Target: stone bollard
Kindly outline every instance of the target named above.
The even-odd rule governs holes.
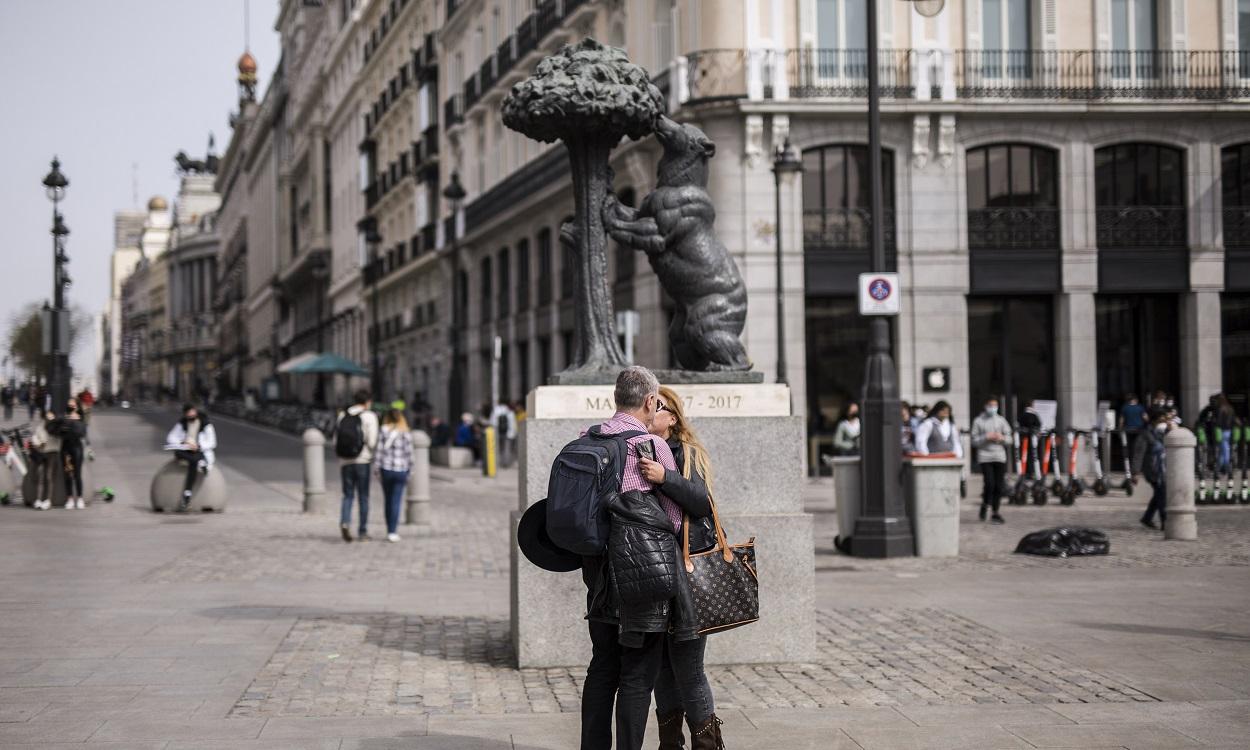
[[[908,477],[906,484],[906,501],[913,528],[915,543],[916,557],[958,557],[959,537],[960,477],[963,466],[963,459],[916,456],[905,460]]]
[[[1167,468],[1166,497],[1167,518],[1164,524],[1165,539],[1184,540],[1197,540],[1194,485],[1196,436],[1191,431],[1183,427],[1176,427],[1166,435],[1165,440]]]
[[[421,430],[413,430],[411,434],[412,442],[412,464],[406,491],[406,508],[405,525],[415,527],[411,530],[419,534],[427,532],[431,529],[430,514],[430,453],[431,439],[427,433]]]
[[[319,429],[311,427],[303,431],[304,461],[304,493],[303,512],[308,513],[322,513],[325,509],[325,458],[324,453],[325,437]]]

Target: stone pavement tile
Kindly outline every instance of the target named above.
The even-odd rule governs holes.
[[[549,739],[538,744],[530,742],[515,741],[511,738],[494,739],[460,736],[431,735],[417,738],[344,738],[339,750],[576,750],[577,743],[570,744],[562,740]]]
[[[1237,689],[1225,684],[1213,682],[1205,679],[1176,679],[1176,674],[1170,679],[1161,675],[1157,677],[1126,677],[1136,689],[1149,695],[1160,701],[1184,702],[1189,701],[1235,700],[1250,698],[1250,685],[1244,685]]]
[[[163,716],[141,715],[108,720],[91,738],[100,741],[197,739],[255,739],[260,735],[265,719],[191,719],[169,718]]]
[[[1192,703],[1212,715],[1235,719],[1250,717],[1250,700],[1219,700],[1217,701],[1196,701]]]
[[[24,722],[39,713],[50,705],[47,701],[18,702],[12,703],[0,701],[0,723]]]
[[[1150,702],[1134,703],[1106,703],[1052,704],[1047,708],[1079,724],[1140,723],[1162,723],[1169,724],[1174,720],[1201,719],[1206,713],[1205,709],[1197,704],[1185,702]],[[1031,724],[1039,722],[1026,722],[1004,721],[1003,724]]]
[[[1064,704],[1030,705],[1015,705],[987,704],[974,706],[930,705],[903,705],[897,707],[897,711],[919,726],[1000,726],[1010,724],[1072,724],[1073,720],[1055,711]],[[1120,704],[1097,704],[1102,705],[1124,705]]]
[[[86,707],[105,706],[122,706],[134,699],[142,690],[138,686],[119,686],[84,688],[69,686],[67,687],[36,687],[0,688],[0,705],[7,705],[15,703],[44,701],[55,705],[62,704]]]
[[[99,729],[105,720],[92,719],[46,722],[38,721],[37,717],[31,721],[0,724],[0,747],[7,747],[9,743],[70,742],[83,742]]]
[[[427,731],[428,716],[411,717],[275,717],[268,719],[260,736],[261,739],[290,739],[334,736],[343,737],[408,737],[425,735]]]
[[[1209,745],[1238,745],[1243,748],[1250,747],[1250,713],[1237,718],[1198,719],[1166,722],[1167,726],[1182,734]]]
[[[4,750],[166,750],[168,743],[164,740],[151,741],[91,742],[60,743],[62,742],[47,743],[43,742],[31,744],[24,743],[14,744],[3,744]]]
[[[327,738],[308,738],[268,740],[264,739],[252,740],[177,740],[170,742],[165,746],[165,750],[339,750],[344,740],[338,736]],[[410,743],[407,747],[411,747],[411,740],[404,740]]]
[[[845,730],[848,735],[865,750],[1003,750],[1024,749],[1033,747],[1018,737],[999,727],[969,727],[878,728],[856,727]]]
[[[1113,724],[1103,724],[1008,726],[1004,728],[1034,746],[1040,748],[1087,748],[1093,746],[1125,746],[1137,750],[1173,750],[1177,748],[1200,747],[1201,743],[1162,724],[1139,723],[1135,724],[1117,723]]]
[[[83,682],[85,676],[81,674],[66,674],[60,675],[38,674],[14,674],[12,675],[0,675],[0,688],[29,688],[52,687],[66,687],[75,686]]]
[[[887,726],[912,727],[916,724],[894,707],[867,707],[834,705],[815,709],[747,707],[738,709],[734,712],[743,715],[752,727],[764,734],[796,726],[811,727],[829,730],[836,728],[857,726],[880,727]],[[728,713],[722,719],[727,719],[734,714]]]

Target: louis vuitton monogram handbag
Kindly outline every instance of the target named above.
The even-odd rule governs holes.
[[[689,516],[683,520],[683,557],[697,614],[699,636],[721,632],[752,623],[759,619],[759,595],[755,553],[754,536],[743,544],[728,545],[714,502],[710,497],[717,544],[709,550],[691,555],[689,548]]]

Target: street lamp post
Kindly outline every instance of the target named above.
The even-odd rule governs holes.
[[[379,292],[378,285],[380,278],[378,263],[378,247],[382,240],[377,230],[377,220],[372,217],[367,217],[360,222],[359,227],[363,234],[367,249],[367,279],[371,285],[372,333],[369,338],[371,363],[371,393],[375,399],[381,399],[381,363],[379,353],[380,340],[379,313]]]
[[[863,398],[863,424],[861,440],[862,504],[852,537],[852,553],[857,556],[881,558],[914,555],[914,540],[901,489],[901,439],[900,406],[895,364],[892,356],[889,325],[885,317],[873,316],[869,324],[869,348],[866,362]],[[867,62],[871,271],[886,271],[882,189],[877,14],[877,0],[867,0]],[[945,0],[908,0],[921,15],[934,16],[942,9]]]
[[[462,396],[462,387],[460,371],[459,334],[464,322],[461,318],[460,283],[460,264],[458,240],[458,220],[461,204],[467,194],[460,181],[458,172],[453,172],[449,183],[442,192],[443,196],[449,203],[451,210],[450,248],[451,256],[451,314],[449,324],[449,345],[451,358],[449,370],[449,383],[448,400],[449,424],[454,425],[459,423],[458,412],[461,408]]]
[[[315,283],[316,307],[316,347],[319,355],[325,353],[323,310],[324,297],[326,293],[325,282],[330,272],[323,257],[313,266],[312,275]],[[325,372],[318,372],[316,390],[314,400],[317,405],[322,407],[326,406],[325,385]]]
[[[775,233],[776,255],[776,307],[777,329],[777,383],[788,384],[785,339],[784,291],[783,274],[783,250],[781,192],[783,176],[792,175],[802,171],[802,162],[787,136],[783,144],[777,147],[774,158],[773,169],[775,180]]]
[[[55,156],[51,163],[51,170],[43,180],[47,195],[53,204],[53,222],[52,229],[54,256],[54,288],[53,301],[48,318],[50,328],[49,389],[53,409],[58,415],[63,413],[69,397],[69,379],[67,350],[70,341],[62,341],[64,306],[64,290],[71,282],[64,266],[68,259],[64,252],[64,239],[70,232],[64,223],[59,208],[59,203],[64,197],[69,181],[60,170],[60,162]]]

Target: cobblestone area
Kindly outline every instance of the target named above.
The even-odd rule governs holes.
[[[269,580],[294,581],[445,579],[481,579],[506,577],[510,568],[507,512],[458,507],[436,507],[432,509],[434,534],[407,537],[399,545],[384,542],[385,527],[372,528],[373,542],[344,544],[338,536],[337,524],[327,516],[309,517],[296,512],[276,512],[230,516],[230,512],[212,520],[230,523],[235,534],[191,550],[165,565],[148,572],[142,580],[147,583],[242,582]],[[380,506],[372,511],[381,515]]]
[[[500,620],[364,614],[300,618],[268,663],[232,709],[231,716],[367,716],[576,712],[585,669],[515,669],[507,622]],[[709,678],[720,708],[817,708],[836,705],[862,706],[1130,702],[1155,699],[1109,677],[1019,645],[992,630],[945,610],[826,610],[818,615],[819,660],[818,664],[710,667]]]

